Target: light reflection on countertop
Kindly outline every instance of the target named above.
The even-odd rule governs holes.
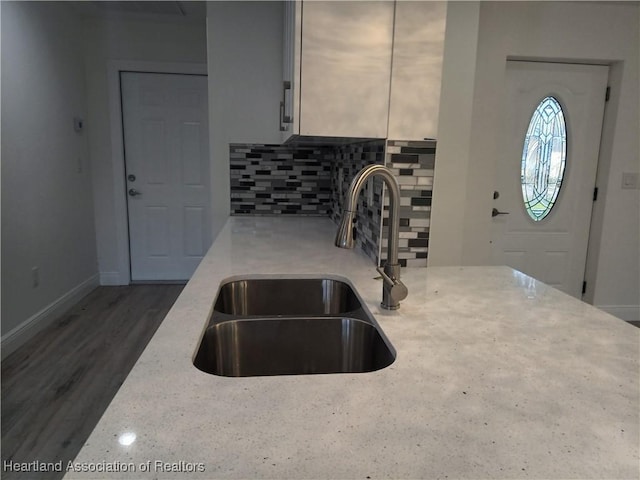
[[[118,443],[123,446],[127,447],[133,444],[135,441],[137,437],[135,433],[129,431],[122,434],[118,437]]]
[[[517,282],[517,285],[522,288],[524,294],[527,298],[532,299],[537,297],[537,291],[538,285],[542,285],[531,277],[517,270],[513,270],[512,273]]]

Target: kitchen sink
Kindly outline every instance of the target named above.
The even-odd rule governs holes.
[[[369,372],[382,369],[392,364],[395,359],[395,350],[349,281],[339,277],[312,278],[280,276],[276,278],[254,276],[223,281],[216,297],[212,314],[208,320],[193,361],[195,367],[206,373],[232,377]]]

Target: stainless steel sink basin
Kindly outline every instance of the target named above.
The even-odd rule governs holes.
[[[381,369],[391,364],[396,358],[374,325],[354,318],[328,317],[307,318],[303,317],[241,320],[233,320],[217,324],[206,331],[194,362],[196,367],[208,373],[224,376],[243,376],[367,372]]]
[[[253,277],[231,279],[222,283],[193,361],[197,368],[209,374],[235,377],[302,374],[371,372],[389,366],[395,359],[395,351],[378,324],[348,280],[339,277],[307,278],[281,276],[277,278]]]
[[[304,315],[341,314],[356,310],[361,307],[361,303],[350,286],[343,281],[327,278],[317,278],[313,279],[301,278],[258,278],[254,279],[241,279],[227,282],[221,286],[214,307],[214,311],[225,314],[246,316],[263,315]]]

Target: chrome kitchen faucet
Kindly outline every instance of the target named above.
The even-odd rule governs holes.
[[[389,233],[387,259],[383,269],[376,267],[377,271],[382,275],[383,283],[383,298],[380,306],[386,309],[394,310],[400,308],[400,301],[406,298],[408,291],[406,287],[400,280],[400,272],[401,268],[398,259],[399,229],[400,190],[397,180],[387,167],[380,165],[369,165],[361,170],[353,179],[347,192],[341,222],[336,235],[335,245],[341,248],[353,248],[355,244],[353,237],[353,223],[357,208],[357,200],[361,190],[368,179],[373,176],[380,176],[384,181],[389,191],[390,202],[389,209]]]

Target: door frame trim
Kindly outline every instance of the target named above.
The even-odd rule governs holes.
[[[109,271],[109,285],[127,285],[131,283],[128,219],[125,174],[125,166],[120,77],[120,71],[133,71],[143,73],[194,74],[208,76],[207,63],[180,63],[116,60],[110,60],[107,66],[107,73],[111,150],[112,180],[114,196],[113,200],[114,204],[116,235],[116,246],[118,270],[117,278]],[[103,282],[101,272],[101,284],[108,284]]]

